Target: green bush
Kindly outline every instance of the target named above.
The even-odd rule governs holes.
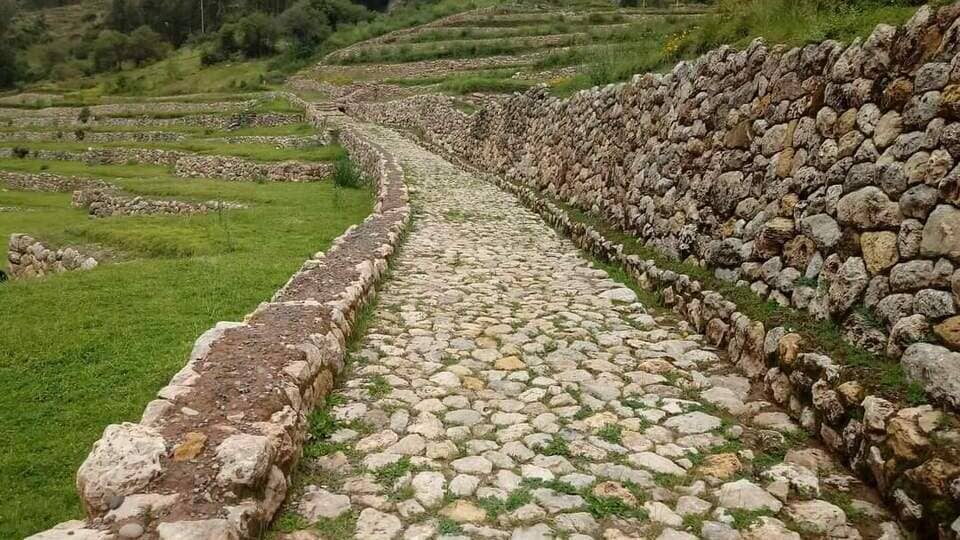
[[[333,181],[336,186],[350,188],[359,188],[366,185],[368,181],[354,164],[348,157],[344,156],[337,159],[334,163]]]

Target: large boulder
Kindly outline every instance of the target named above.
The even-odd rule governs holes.
[[[844,225],[851,225],[860,229],[894,228],[899,226],[902,219],[898,203],[892,202],[889,198],[880,188],[873,186],[866,186],[842,197],[837,204],[837,214],[839,222]]]
[[[837,317],[842,316],[858,301],[866,289],[870,279],[863,258],[853,257],[846,260],[840,267],[836,275],[830,284],[828,295],[830,313]]]
[[[92,514],[99,514],[109,509],[125,496],[136,493],[148,485],[161,471],[160,461],[166,450],[164,438],[154,429],[138,424],[125,423],[118,425],[111,425],[106,428],[101,439],[95,443],[92,450],[80,467],[77,473],[77,487],[84,504]]]
[[[915,343],[907,348],[901,360],[905,370],[910,378],[920,382],[930,394],[949,403],[955,407],[960,406],[960,353],[953,352],[943,347],[927,343]]]
[[[960,260],[960,209],[950,205],[938,205],[929,216],[923,229],[920,251],[922,256],[927,257],[945,256],[953,260]]]

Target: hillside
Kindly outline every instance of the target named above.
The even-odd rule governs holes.
[[[0,281],[0,478],[0,537],[34,540],[377,540],[420,539],[883,540],[960,539],[960,163],[960,3],[919,7],[913,0],[425,0],[354,3],[343,0],[240,0],[224,3],[99,0],[12,12],[10,0],[0,0],[0,31],[16,28],[0,53],[18,58],[11,89],[0,95],[0,238],[7,240]]]

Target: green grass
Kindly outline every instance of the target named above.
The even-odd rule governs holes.
[[[577,47],[549,54],[536,64],[541,68],[584,65],[583,73],[551,82],[556,95],[567,95],[584,88],[626,80],[635,74],[669,69],[679,60],[695,58],[723,44],[744,48],[755,38],[762,37],[769,43],[796,46],[831,39],[847,42],[856,37],[865,37],[880,23],[901,24],[917,9],[905,0],[750,0],[720,0],[706,14],[689,17],[671,15],[632,23],[627,30],[615,31],[610,38],[593,42],[606,41],[612,44],[598,47]]]
[[[597,430],[596,435],[607,442],[614,444],[621,444],[622,430],[623,430],[622,426],[615,424],[608,424]]]
[[[316,161],[333,161],[346,156],[343,148],[338,145],[321,145],[299,148],[278,148],[270,144],[238,144],[221,141],[196,139],[178,142],[160,143],[125,142],[94,144],[79,142],[26,142],[20,143],[0,142],[0,147],[13,147],[17,146],[29,149],[56,150],[82,152],[88,149],[121,148],[143,148],[173,150],[203,154],[241,157],[261,161],[278,161],[293,160]]]
[[[122,251],[120,261],[86,272],[71,272],[40,280],[10,281],[0,286],[0,326],[0,406],[4,412],[0,417],[0,473],[5,479],[0,488],[0,538],[18,538],[83,514],[74,489],[74,472],[108,423],[138,420],[144,406],[184,363],[196,337],[219,320],[238,320],[272,295],[311,254],[324,248],[349,225],[360,221],[373,207],[370,191],[341,189],[335,199],[333,184],[252,184],[133,175],[139,167],[115,166],[96,170],[131,176],[112,178],[126,190],[144,194],[203,199],[219,198],[247,203],[250,209],[187,218],[150,216],[90,220],[83,211],[69,208],[69,194],[0,192],[0,204],[33,207],[33,212],[0,213],[0,239],[16,231],[75,244],[99,243],[105,249]],[[326,435],[335,425],[314,416],[313,429],[316,435]],[[63,166],[80,167],[84,164],[63,162]]]
[[[519,80],[510,78],[500,78],[476,76],[463,76],[445,80],[439,87],[441,91],[454,94],[464,94],[478,92],[508,93],[518,91],[522,92],[531,87],[534,83],[530,81]]]
[[[262,113],[304,113],[303,108],[296,106],[284,97],[279,96],[269,100],[259,101],[254,109],[254,111]]]
[[[53,92],[65,92],[71,101],[87,101],[110,95],[163,96],[182,94],[225,93],[252,92],[266,89],[265,78],[269,68],[269,60],[259,60],[240,62],[228,62],[211,66],[203,66],[200,61],[202,52],[198,49],[184,48],[162,61],[140,68],[63,81],[40,84],[30,89]]]

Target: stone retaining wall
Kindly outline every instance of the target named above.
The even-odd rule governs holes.
[[[181,133],[164,131],[127,131],[105,132],[85,131],[78,129],[71,131],[30,131],[0,132],[0,141],[23,142],[61,141],[68,142],[104,143],[119,142],[140,142],[144,143],[175,142],[186,140],[187,136]]]
[[[89,112],[91,117],[106,117],[120,115],[160,115],[183,114],[197,114],[212,111],[232,112],[245,110],[257,105],[257,100],[247,100],[245,101],[213,102],[143,102],[113,103],[98,105],[92,105],[85,107]],[[54,106],[35,109],[13,108],[6,108],[0,105],[0,119],[28,116],[37,117],[53,117],[65,120],[80,118],[84,107],[64,107]]]
[[[378,185],[378,202],[372,215],[340,236],[326,253],[316,253],[274,297],[240,322],[220,323],[199,338],[187,364],[146,408],[141,422],[110,425],[78,471],[77,487],[89,517],[85,522],[69,522],[34,536],[37,540],[109,539],[122,529],[127,538],[147,537],[162,540],[255,538],[271,519],[286,495],[289,475],[300,455],[308,427],[307,414],[329,392],[344,363],[345,344],[360,310],[375,295],[374,284],[381,278],[411,215],[399,161],[377,146],[366,143],[348,122],[340,128],[349,150]]]
[[[177,176],[188,177],[220,178],[237,181],[248,181],[261,179],[284,182],[305,182],[318,181],[326,178],[333,172],[333,164],[325,162],[310,162],[288,161],[273,163],[262,163],[234,157],[216,156],[184,155],[174,162],[174,172]]]
[[[105,217],[121,215],[179,215],[202,214],[223,209],[238,209],[247,207],[241,204],[222,201],[212,201],[199,203],[162,199],[152,199],[139,196],[126,196],[118,194],[114,190],[94,189],[74,191],[71,203],[73,207],[87,209],[90,215],[97,217]]]
[[[73,129],[88,127],[150,127],[179,126],[218,129],[235,129],[239,127],[274,127],[299,123],[303,121],[303,114],[268,113],[237,115],[209,114],[193,114],[169,118],[148,116],[130,117],[112,117],[108,116],[92,118],[86,123],[72,117],[40,117],[24,115],[21,110],[21,115],[0,120],[0,125],[19,127],[57,127]]]
[[[105,165],[118,165],[132,163],[171,166],[176,176],[192,178],[219,178],[235,181],[252,181],[261,179],[284,182],[303,182],[318,181],[326,178],[333,172],[333,164],[326,162],[303,162],[299,161],[267,162],[259,162],[239,157],[203,155],[173,150],[132,148],[98,148],[80,152],[53,150],[30,150],[29,157],[34,159],[80,161],[90,164]],[[0,158],[7,158],[16,156],[13,148],[0,148]]]
[[[55,249],[47,246],[40,241],[24,234],[12,234],[9,240],[7,258],[10,276],[15,279],[34,278],[61,272],[79,270],[89,270],[95,268],[98,263],[94,258],[84,254],[76,248],[70,247]]]
[[[236,136],[206,139],[207,141],[222,142],[229,144],[263,144],[270,145],[280,148],[299,148],[331,144],[329,133],[320,133],[320,134],[308,136]]]
[[[23,191],[62,192],[70,192],[79,189],[112,189],[112,185],[101,181],[84,178],[64,176],[48,173],[26,173],[0,170],[0,183],[12,189]]]
[[[450,97],[425,96],[385,103],[344,103],[350,114],[412,131],[466,161],[544,191],[582,209],[592,211],[667,254],[714,268],[717,276],[746,285],[773,302],[808,310],[816,318],[837,320],[850,340],[871,350],[897,357],[915,340],[934,343],[903,358],[908,372],[946,402],[960,406],[960,365],[950,350],[960,350],[960,270],[960,165],[960,46],[960,4],[935,10],[923,6],[903,28],[881,25],[865,40],[846,47],[832,40],[795,49],[769,47],[758,40],[742,52],[725,46],[691,62],[680,63],[669,73],[638,76],[628,83],[587,90],[563,100],[549,97],[543,87],[496,102],[469,116],[454,109]]]

